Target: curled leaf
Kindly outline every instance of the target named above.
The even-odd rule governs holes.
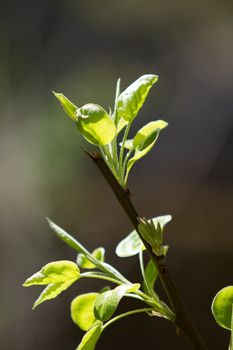
[[[145,249],[145,248],[136,230],[133,230],[130,234],[125,237],[122,241],[120,241],[116,248],[116,254],[120,257],[129,257],[138,254],[140,251]]]
[[[168,124],[162,120],[158,120],[158,121],[151,122],[146,125],[139,130],[132,141],[127,145],[131,145],[131,149],[135,150],[134,151],[134,154],[129,160],[127,164],[126,178],[126,180],[128,176],[131,169],[135,162],[143,157],[152,149],[155,144],[157,140],[161,130],[165,128]],[[129,139],[128,142],[130,141]]]
[[[116,129],[115,125],[113,121],[105,110],[100,106],[96,104],[90,103],[80,108],[76,111],[77,122],[76,123],[79,130],[86,140],[91,143],[100,146],[106,145],[112,141],[116,134]]]
[[[77,117],[76,117],[75,113],[78,108],[61,93],[59,93],[53,92],[54,96],[59,100],[65,112],[73,121],[77,121]]]
[[[232,313],[233,301],[233,286],[227,286],[218,292],[213,301],[211,309],[217,323],[222,327],[226,329],[231,330]]]

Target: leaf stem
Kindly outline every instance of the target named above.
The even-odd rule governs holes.
[[[122,318],[135,314],[140,313],[146,313],[151,312],[155,309],[151,308],[144,308],[142,309],[138,309],[129,311],[119,315],[113,318],[106,323],[104,325],[102,328],[103,330],[108,327],[108,326],[116,321],[117,321]]]
[[[120,204],[126,213],[139,235],[146,248],[156,267],[161,281],[170,303],[175,314],[175,323],[187,336],[190,340],[196,350],[207,350],[207,347],[202,339],[193,323],[190,318],[185,308],[177,291],[174,283],[170,275],[166,261],[165,256],[158,256],[154,254],[151,247],[143,238],[138,230],[138,218],[140,217],[132,203],[129,190],[122,188],[122,187],[113,175],[104,161],[98,154],[93,155],[93,154],[88,153],[90,157],[99,169],[109,185],[116,196]]]
[[[123,185],[124,188],[124,177],[123,164],[123,160],[125,147],[125,143],[127,139],[128,135],[132,122],[130,121],[127,125],[125,131],[124,130],[124,135],[122,141],[120,152],[119,159],[119,172],[121,180],[121,184]]]
[[[85,278],[93,278],[100,279],[104,280],[109,281],[116,284],[121,285],[123,282],[114,278],[108,276],[104,274],[100,274],[96,273],[86,272],[87,273],[82,273],[80,274],[80,278],[84,277]]]

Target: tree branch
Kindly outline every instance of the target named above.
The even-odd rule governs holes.
[[[177,292],[176,288],[168,270],[165,257],[163,256],[158,256],[154,254],[150,246],[143,238],[138,230],[138,219],[140,216],[132,203],[130,196],[130,192],[122,188],[104,161],[98,153],[93,154],[86,152],[98,168],[111,188],[118,200],[134,227],[137,231],[146,248],[156,267],[161,281],[167,296],[169,300],[176,317],[175,319],[175,323],[186,335],[190,340],[196,350],[207,350],[206,346],[194,325],[191,320],[182,302],[180,297]]]

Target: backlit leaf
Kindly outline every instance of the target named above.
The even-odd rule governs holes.
[[[158,76],[150,74],[142,76],[133,83],[124,91],[120,95],[117,102],[117,110],[118,116],[124,119],[128,122],[133,120],[144,103],[150,89],[153,85],[158,79]]]
[[[89,103],[80,108],[76,111],[77,121],[76,123],[79,130],[86,140],[91,143],[100,146],[106,145],[112,141],[116,134],[116,129],[115,125],[113,121],[105,110],[101,106],[91,103]]]
[[[233,299],[233,286],[227,286],[218,292],[213,301],[212,306],[212,312],[214,316],[217,323],[222,327],[226,329],[231,330],[232,311]]]
[[[162,229],[163,229],[166,224],[172,220],[172,216],[170,215],[162,215],[164,216],[160,216],[152,218],[152,220],[155,226],[156,229],[158,224],[159,223]]]
[[[33,285],[41,285],[52,284],[60,282],[64,282],[68,280],[77,279],[79,278],[80,274],[80,272],[78,266],[73,262],[65,260],[61,260],[63,261],[57,261],[46,264],[40,271],[36,273],[26,280],[23,286],[27,287]]]
[[[65,112],[73,121],[77,121],[77,117],[76,117],[75,113],[78,108],[61,93],[59,93],[53,92],[53,93],[55,96],[60,102]]]
[[[96,319],[94,313],[94,306],[96,299],[97,298],[99,294],[97,293],[87,293],[78,296],[72,301],[71,306],[71,315],[73,322],[83,330],[86,331],[96,322]]]
[[[97,342],[100,337],[102,330],[102,324],[100,321],[97,325],[92,327],[83,337],[80,344],[79,345],[76,349],[77,350],[94,350]]]
[[[81,268],[92,269],[96,267],[85,255],[80,253],[77,257],[77,262],[78,264]],[[102,247],[98,247],[100,248],[96,248],[91,254],[94,258],[101,262],[105,261],[104,260],[105,249]]]
[[[154,295],[155,294],[154,289],[154,285],[158,276],[158,271],[155,265],[151,259],[150,259],[145,269],[145,277],[146,281],[144,281],[143,286],[144,292],[150,295]]]
[[[156,140],[157,136],[158,133],[168,125],[168,123],[162,120],[156,120],[158,121],[154,121],[150,122],[140,129],[135,136],[133,140],[133,145],[134,149],[142,150],[146,148],[152,143]]]
[[[119,303],[122,298],[127,292],[131,292],[135,291],[135,287],[137,290],[140,286],[139,284],[131,285],[127,284],[123,284],[113,289],[100,294],[97,298],[95,303],[94,310],[95,317],[103,322],[109,320],[114,313]]]
[[[129,257],[138,254],[140,251],[145,249],[145,248],[136,230],[133,230],[130,234],[125,237],[117,246],[116,249],[116,254],[120,257]]]
[[[50,300],[55,298],[60,294],[71,286],[77,279],[78,278],[74,278],[69,280],[52,284],[49,284],[42,292],[36,301],[33,306],[33,309],[39,305],[40,304],[47,300]]]
[[[133,140],[133,144],[134,154],[129,160],[127,164],[126,180],[128,177],[128,175],[131,169],[135,162],[143,157],[152,149],[155,144],[157,140],[161,130],[167,126],[167,123],[161,120],[157,120],[159,121],[151,122],[149,123],[139,130],[135,136]]]

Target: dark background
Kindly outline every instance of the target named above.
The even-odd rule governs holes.
[[[114,255],[115,246],[132,228],[104,180],[80,148],[81,138],[52,95],[50,90],[61,91],[79,106],[89,102],[95,102],[107,108],[113,105],[115,82],[121,76],[123,89],[141,75],[147,73],[159,74],[159,81],[152,90],[145,105],[134,124],[134,132],[148,121],[161,117],[169,122],[169,127],[162,134],[153,152],[135,166],[130,175],[129,184],[135,204],[141,214],[147,217],[171,213],[174,217],[166,232],[166,241],[171,245],[168,262],[178,288],[192,316],[211,349],[226,349],[230,333],[216,326],[210,311],[211,301],[218,290],[232,283],[233,171],[232,161],[233,141],[233,44],[233,1],[204,0],[200,1],[133,0],[115,1],[49,1],[8,1],[1,5],[0,20],[0,208],[0,336],[2,349],[58,349],[75,349],[83,334],[72,322],[69,313],[70,300],[79,293],[98,290],[102,284],[95,281],[80,281],[54,301],[45,303],[32,313],[31,307],[41,288],[22,289],[22,282],[49,261],[63,259],[75,259],[75,253],[53,236],[45,221],[46,215],[73,234],[91,250],[100,245],[107,249],[107,260],[113,263],[135,282],[141,280],[136,258],[119,259]],[[162,320],[137,315],[113,325],[103,335],[96,348],[127,349],[191,349],[190,344],[182,337],[177,337],[173,326]],[[135,306],[135,302],[123,300],[120,306],[121,311]]]

